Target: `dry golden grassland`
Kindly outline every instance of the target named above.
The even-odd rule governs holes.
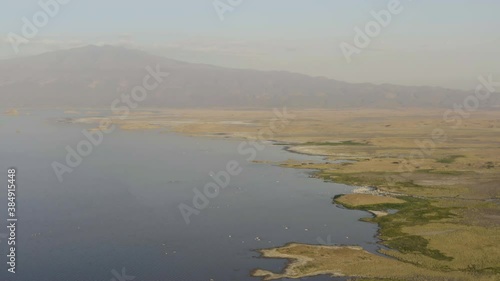
[[[360,247],[352,246],[317,246],[292,243],[280,248],[261,250],[263,256],[269,258],[287,258],[291,261],[283,273],[273,273],[266,270],[257,269],[251,275],[261,277],[265,280],[274,280],[284,278],[300,278],[306,276],[311,276],[327,274],[334,276],[361,276],[365,278],[378,278],[383,275],[386,280],[483,280],[498,280],[493,276],[476,276],[475,278],[464,279],[462,272],[454,270],[442,271],[428,269],[414,264],[401,262],[397,260],[373,254],[366,251]]]
[[[358,248],[332,247],[293,244],[280,248],[261,251],[265,257],[287,258],[292,261],[283,273],[277,274],[257,269],[253,274],[270,279],[285,277],[296,278],[320,274],[340,274],[368,280],[500,280],[500,111],[473,111],[469,117],[460,119],[461,123],[444,121],[443,110],[422,110],[416,109],[394,110],[332,110],[310,109],[287,112],[293,116],[286,125],[265,135],[266,140],[274,140],[295,152],[325,156],[324,162],[302,162],[288,161],[278,164],[284,167],[310,169],[316,170],[315,176],[325,180],[357,186],[368,186],[376,188],[376,194],[365,197],[358,195],[337,197],[334,204],[344,204],[348,208],[384,213],[387,209],[398,209],[397,213],[366,218],[366,222],[377,223],[380,228],[379,238],[391,249],[380,251],[387,256],[374,255]],[[225,138],[259,139],[259,132],[269,131],[270,123],[276,117],[272,110],[153,110],[133,114],[124,119],[114,118],[113,122],[126,129],[162,129],[194,136]],[[77,122],[98,123],[99,118],[82,118]],[[335,160],[352,160],[340,164]]]

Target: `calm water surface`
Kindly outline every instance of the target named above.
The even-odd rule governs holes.
[[[166,280],[260,280],[249,276],[252,269],[263,268],[278,271],[282,270],[286,260],[261,259],[255,249],[280,246],[290,242],[342,244],[358,244],[374,252],[378,247],[375,243],[376,226],[357,221],[367,213],[341,209],[331,204],[331,198],[336,194],[349,192],[352,188],[344,185],[325,183],[317,179],[308,178],[308,171],[282,168],[266,164],[259,164],[245,161],[248,156],[237,154],[238,141],[220,140],[188,137],[155,131],[116,131],[105,136],[102,144],[96,147],[71,174],[65,174],[63,183],[59,182],[51,167],[53,161],[64,162],[66,145],[73,147],[84,138],[81,131],[84,127],[75,124],[57,123],[57,119],[70,116],[59,111],[32,111],[28,117],[23,111],[20,116],[0,116],[0,178],[6,183],[7,169],[12,166],[17,168],[18,240],[16,274],[7,273],[7,245],[5,239],[0,242],[2,270],[0,280],[47,281],[74,281],[117,280],[112,271],[120,272],[125,269],[126,274],[139,281]],[[191,216],[191,223],[186,226],[178,207],[181,202],[192,206],[193,190],[213,181],[210,175],[224,169],[229,160],[238,161],[243,170],[238,176],[231,177],[230,184],[197,215]],[[281,147],[268,145],[265,150],[258,153],[257,159],[275,161],[291,159],[314,161],[320,158],[286,152]],[[6,192],[4,188],[0,194],[2,223],[6,225]],[[334,280],[326,276],[303,280]]]

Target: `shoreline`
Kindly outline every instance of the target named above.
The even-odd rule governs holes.
[[[433,280],[442,275],[441,267],[448,267],[459,278],[469,279],[467,272],[477,272],[479,277],[472,280],[493,280],[496,270],[500,271],[495,265],[495,248],[483,248],[479,245],[494,243],[490,236],[498,235],[500,228],[495,227],[495,213],[498,208],[494,203],[499,199],[493,195],[498,178],[497,167],[494,158],[499,152],[492,147],[490,152],[479,145],[477,151],[485,155],[481,157],[459,151],[465,145],[458,143],[447,146],[443,151],[439,150],[413,173],[402,177],[395,171],[394,164],[401,161],[396,154],[413,149],[413,145],[408,142],[416,132],[400,129],[413,127],[408,125],[398,126],[396,122],[418,124],[419,119],[402,119],[396,116],[389,121],[384,116],[379,127],[372,123],[355,123],[351,128],[348,122],[335,124],[343,133],[343,137],[337,141],[331,137],[320,139],[309,132],[313,127],[306,122],[303,127],[300,122],[285,134],[274,136],[268,141],[273,145],[279,145],[287,152],[322,158],[324,163],[304,163],[300,165],[288,163],[274,163],[282,167],[312,170],[311,175],[324,181],[348,185],[356,188],[351,194],[366,194],[399,197],[407,201],[400,209],[393,205],[376,204],[350,207],[342,204],[344,208],[366,211],[373,218],[361,219],[365,222],[377,224],[376,244],[381,246],[377,253],[397,262],[396,266],[419,264],[418,269],[408,268],[409,272],[417,271]],[[169,122],[160,123],[173,132],[194,137],[204,137],[235,140],[255,140],[251,136],[262,126],[259,120],[265,120],[258,114],[244,112],[245,116],[240,118],[242,124],[249,123],[253,126],[237,125],[227,125],[227,120],[233,120],[227,112],[216,112],[214,117],[208,117],[203,121],[180,125]],[[395,137],[402,140],[359,137],[359,124],[374,130],[394,130]],[[384,271],[383,262],[373,269],[378,275],[364,277],[396,279],[390,271]],[[315,267],[321,268],[321,256],[312,257],[308,266],[313,268],[303,273],[302,277],[312,276]],[[315,112],[323,117],[308,122],[316,122],[325,128],[332,126],[324,112]],[[478,248],[467,256],[462,244],[454,241],[467,241]],[[484,215],[484,226],[472,219],[469,208]],[[355,268],[345,268],[344,276],[364,276]],[[492,170],[483,170],[481,163],[490,159]],[[358,159],[353,163],[335,163],[336,159]],[[283,272],[296,265],[286,257],[282,256],[288,262]],[[303,245],[309,249],[323,250],[322,245]],[[460,159],[444,160],[451,154],[462,155]],[[485,133],[486,141],[495,141],[494,135]],[[471,186],[482,188],[480,194],[466,185],[470,182]],[[188,112],[193,116],[182,116],[189,120],[197,116],[197,112]],[[467,263],[482,260],[481,267]],[[287,245],[270,249],[277,252],[281,249],[287,249]],[[473,177],[476,173],[482,174],[480,182]],[[397,213],[388,213],[387,209],[397,209]],[[260,249],[261,257],[265,258],[265,249]],[[366,113],[351,113],[347,114],[378,114],[370,111]],[[127,122],[145,122],[147,120],[132,120]],[[450,238],[440,233],[453,233]],[[473,169],[474,172],[461,172],[465,169]],[[494,113],[486,112],[484,119]],[[482,125],[472,119],[471,124]],[[346,266],[331,262],[333,266]],[[164,118],[149,115],[157,120]],[[314,150],[323,153],[312,153],[310,147]],[[467,219],[469,223],[463,224],[462,219]],[[362,264],[363,260],[352,260]],[[308,152],[300,151],[301,146]],[[305,112],[308,117],[313,112]],[[425,114],[421,118],[430,118]],[[485,126],[483,132],[489,132]],[[485,249],[491,254],[483,253]],[[292,149],[296,145],[299,149]]]

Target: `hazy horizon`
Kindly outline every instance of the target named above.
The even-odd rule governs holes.
[[[53,50],[48,50],[40,53],[17,57],[9,58],[0,58],[0,62],[18,58],[27,57],[32,57],[52,53],[59,51],[68,51],[85,48],[92,47],[104,47],[119,48],[132,51],[139,51],[144,52],[148,54],[155,55],[167,59],[175,60],[188,63],[197,64],[203,65],[204,64],[212,66],[238,70],[251,70],[275,72],[288,72],[292,74],[301,74],[315,78],[324,78],[355,84],[391,85],[401,86],[418,87],[436,87],[440,88],[462,90],[468,91],[472,91],[475,89],[473,87],[464,89],[442,86],[437,86],[425,84],[417,85],[408,85],[386,82],[350,82],[342,80],[337,79],[333,77],[327,77],[323,75],[316,75],[312,74],[304,73],[297,71],[282,69],[257,69],[243,66],[239,67],[227,67],[222,64],[212,63],[206,63],[202,62],[178,59],[159,54],[155,54],[143,49],[136,48],[127,46],[107,44],[100,44],[87,44],[82,46]],[[477,79],[476,82],[477,85]]]
[[[288,71],[315,76],[320,76],[353,83],[393,84],[415,86],[424,85],[469,90],[475,87],[478,76],[487,74],[500,75],[500,38],[496,29],[500,24],[500,20],[495,13],[500,7],[500,1],[418,1],[398,1],[401,8],[399,13],[392,15],[390,23],[375,36],[367,47],[353,57],[350,63],[346,61],[339,46],[343,42],[352,44],[356,27],[362,29],[369,22],[374,20],[372,12],[379,12],[386,8],[390,1],[354,1],[346,2],[321,0],[313,1],[232,1],[237,4],[218,13],[213,3],[226,3],[227,1],[201,1],[193,2],[159,1],[144,1],[140,3],[129,1],[69,1],[26,43],[20,45],[17,55],[13,50],[9,33],[21,35],[25,17],[30,20],[41,8],[36,0],[8,2],[2,15],[4,24],[0,28],[4,36],[0,43],[0,58],[5,59],[43,53],[49,51],[84,46],[91,44],[121,46],[183,61],[243,69]]]

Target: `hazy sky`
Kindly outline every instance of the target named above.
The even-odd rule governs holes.
[[[435,85],[456,88],[473,88],[479,75],[493,74],[500,81],[500,0],[473,1],[447,0],[400,1],[402,11],[398,14],[393,14],[390,23],[380,31],[360,53],[352,56],[352,62],[348,63],[342,54],[338,44],[344,42],[354,45],[355,27],[363,29],[373,18],[370,12],[386,9],[390,0],[379,1],[291,0],[241,0],[241,4],[224,13],[224,20],[220,20],[212,0],[143,0],[139,1],[115,0],[72,0],[61,6],[59,11],[25,44],[20,45],[19,53],[15,54],[7,38],[10,31],[22,36],[23,16],[32,21],[34,15],[42,9],[36,0],[10,0],[2,2],[0,31],[3,35],[0,47],[0,58],[7,58],[31,55],[48,51],[92,44],[110,44],[137,48],[176,59],[240,68],[283,70],[328,77],[349,82],[389,83],[411,85]],[[223,3],[238,2],[237,0],[219,0]],[[47,3],[56,0],[40,0]]]

